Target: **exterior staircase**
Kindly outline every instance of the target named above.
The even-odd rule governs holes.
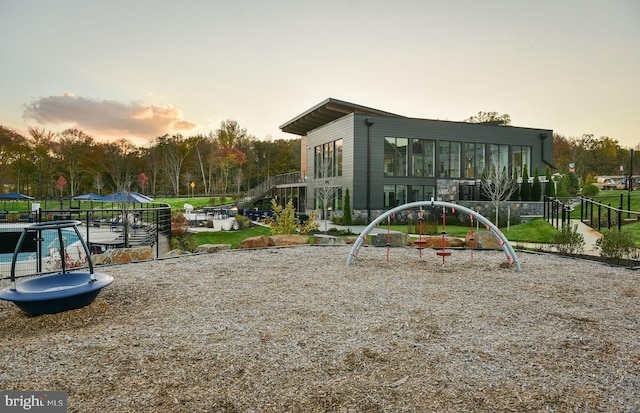
[[[255,187],[246,192],[237,202],[239,209],[248,205],[250,205],[260,200],[273,189],[279,186],[288,185],[298,185],[306,183],[301,177],[301,171],[294,172],[272,176]]]

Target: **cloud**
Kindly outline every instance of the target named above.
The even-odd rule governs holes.
[[[44,97],[34,100],[29,104],[25,106],[23,117],[27,120],[33,120],[42,125],[62,125],[75,127],[95,137],[107,137],[149,140],[162,135],[188,131],[195,129],[200,125],[183,119],[181,110],[170,105],[159,106],[155,105],[146,105],[141,102],[132,102],[128,104],[114,101],[94,99],[85,97],[77,97],[66,91],[63,95]]]

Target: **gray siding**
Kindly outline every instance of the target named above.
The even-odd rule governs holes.
[[[529,175],[532,176],[535,166],[538,166],[540,174],[544,174],[546,166],[542,159],[550,162],[552,158],[552,130],[527,128],[496,126],[491,125],[407,118],[359,115],[354,115],[354,124],[356,148],[362,147],[362,151],[357,150],[354,162],[355,174],[357,181],[353,183],[356,188],[366,188],[366,150],[367,130],[366,119],[368,118],[374,122],[370,128],[371,172],[370,180],[371,202],[370,209],[384,209],[384,199],[383,188],[385,184],[423,185],[436,185],[436,178],[385,177],[383,169],[384,155],[384,137],[424,138],[425,139],[496,144],[523,145],[532,147],[532,163],[529,167]],[[353,209],[366,209],[366,203],[361,203],[364,191],[354,194]],[[542,151],[541,134],[546,134],[547,138],[544,142],[544,155]]]
[[[495,126],[491,125],[372,115],[356,114],[352,113],[322,126],[308,133],[307,152],[308,159],[307,174],[309,183],[306,206],[308,210],[313,208],[313,172],[314,146],[340,139],[344,139],[343,154],[343,176],[338,181],[344,191],[348,186],[351,196],[353,210],[367,210],[367,185],[369,185],[370,201],[369,208],[373,210],[384,210],[384,184],[423,185],[441,186],[447,182],[456,183],[462,179],[410,177],[385,177],[383,168],[384,162],[384,137],[399,137],[493,144],[524,145],[532,148],[532,165],[528,165],[530,177],[537,165],[542,175],[547,165],[543,161],[551,162],[553,154],[552,142],[553,130],[528,128]],[[370,145],[371,163],[368,171],[367,146],[368,139]],[[374,122],[371,126],[367,126],[367,119]],[[547,138],[541,139],[544,134]]]
[[[313,183],[315,174],[314,167],[314,148],[319,145],[340,139],[344,140],[343,149],[343,176],[335,181],[337,184],[341,184],[343,191],[348,187],[351,194],[355,193],[352,184],[354,177],[354,127],[353,114],[349,114],[312,131],[307,134],[307,156],[308,162],[307,164],[308,190],[306,198],[306,205],[307,209],[313,209],[314,205],[314,185]]]

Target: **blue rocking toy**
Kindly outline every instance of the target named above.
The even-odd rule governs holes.
[[[89,250],[77,227],[80,221],[72,220],[62,220],[57,221],[32,224],[24,228],[15,248],[12,260],[11,273],[11,286],[0,292],[0,299],[11,301],[22,310],[32,316],[56,313],[84,307],[92,303],[102,289],[113,282],[113,276],[95,273]],[[25,240],[29,242],[37,242],[42,240],[42,232],[46,230],[57,230],[57,238],[59,242],[58,250],[60,257],[61,269],[60,273],[41,276],[16,283],[16,262]],[[65,243],[62,230],[66,228],[74,229],[87,257],[89,272],[67,272],[67,262],[70,258],[65,251]],[[27,238],[31,235],[31,239]]]

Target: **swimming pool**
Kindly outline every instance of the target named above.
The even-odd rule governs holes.
[[[60,266],[60,258],[58,234],[57,230],[44,229],[40,233],[40,239],[27,239],[23,244],[22,252],[17,255],[16,264],[16,276],[37,273],[37,260],[40,255],[42,266],[41,271],[45,272],[54,270]],[[0,277],[10,276],[13,252],[24,227],[24,224],[10,224],[0,227]],[[86,262],[85,254],[76,232],[70,229],[62,229],[62,239],[66,258],[81,264],[83,258]]]

